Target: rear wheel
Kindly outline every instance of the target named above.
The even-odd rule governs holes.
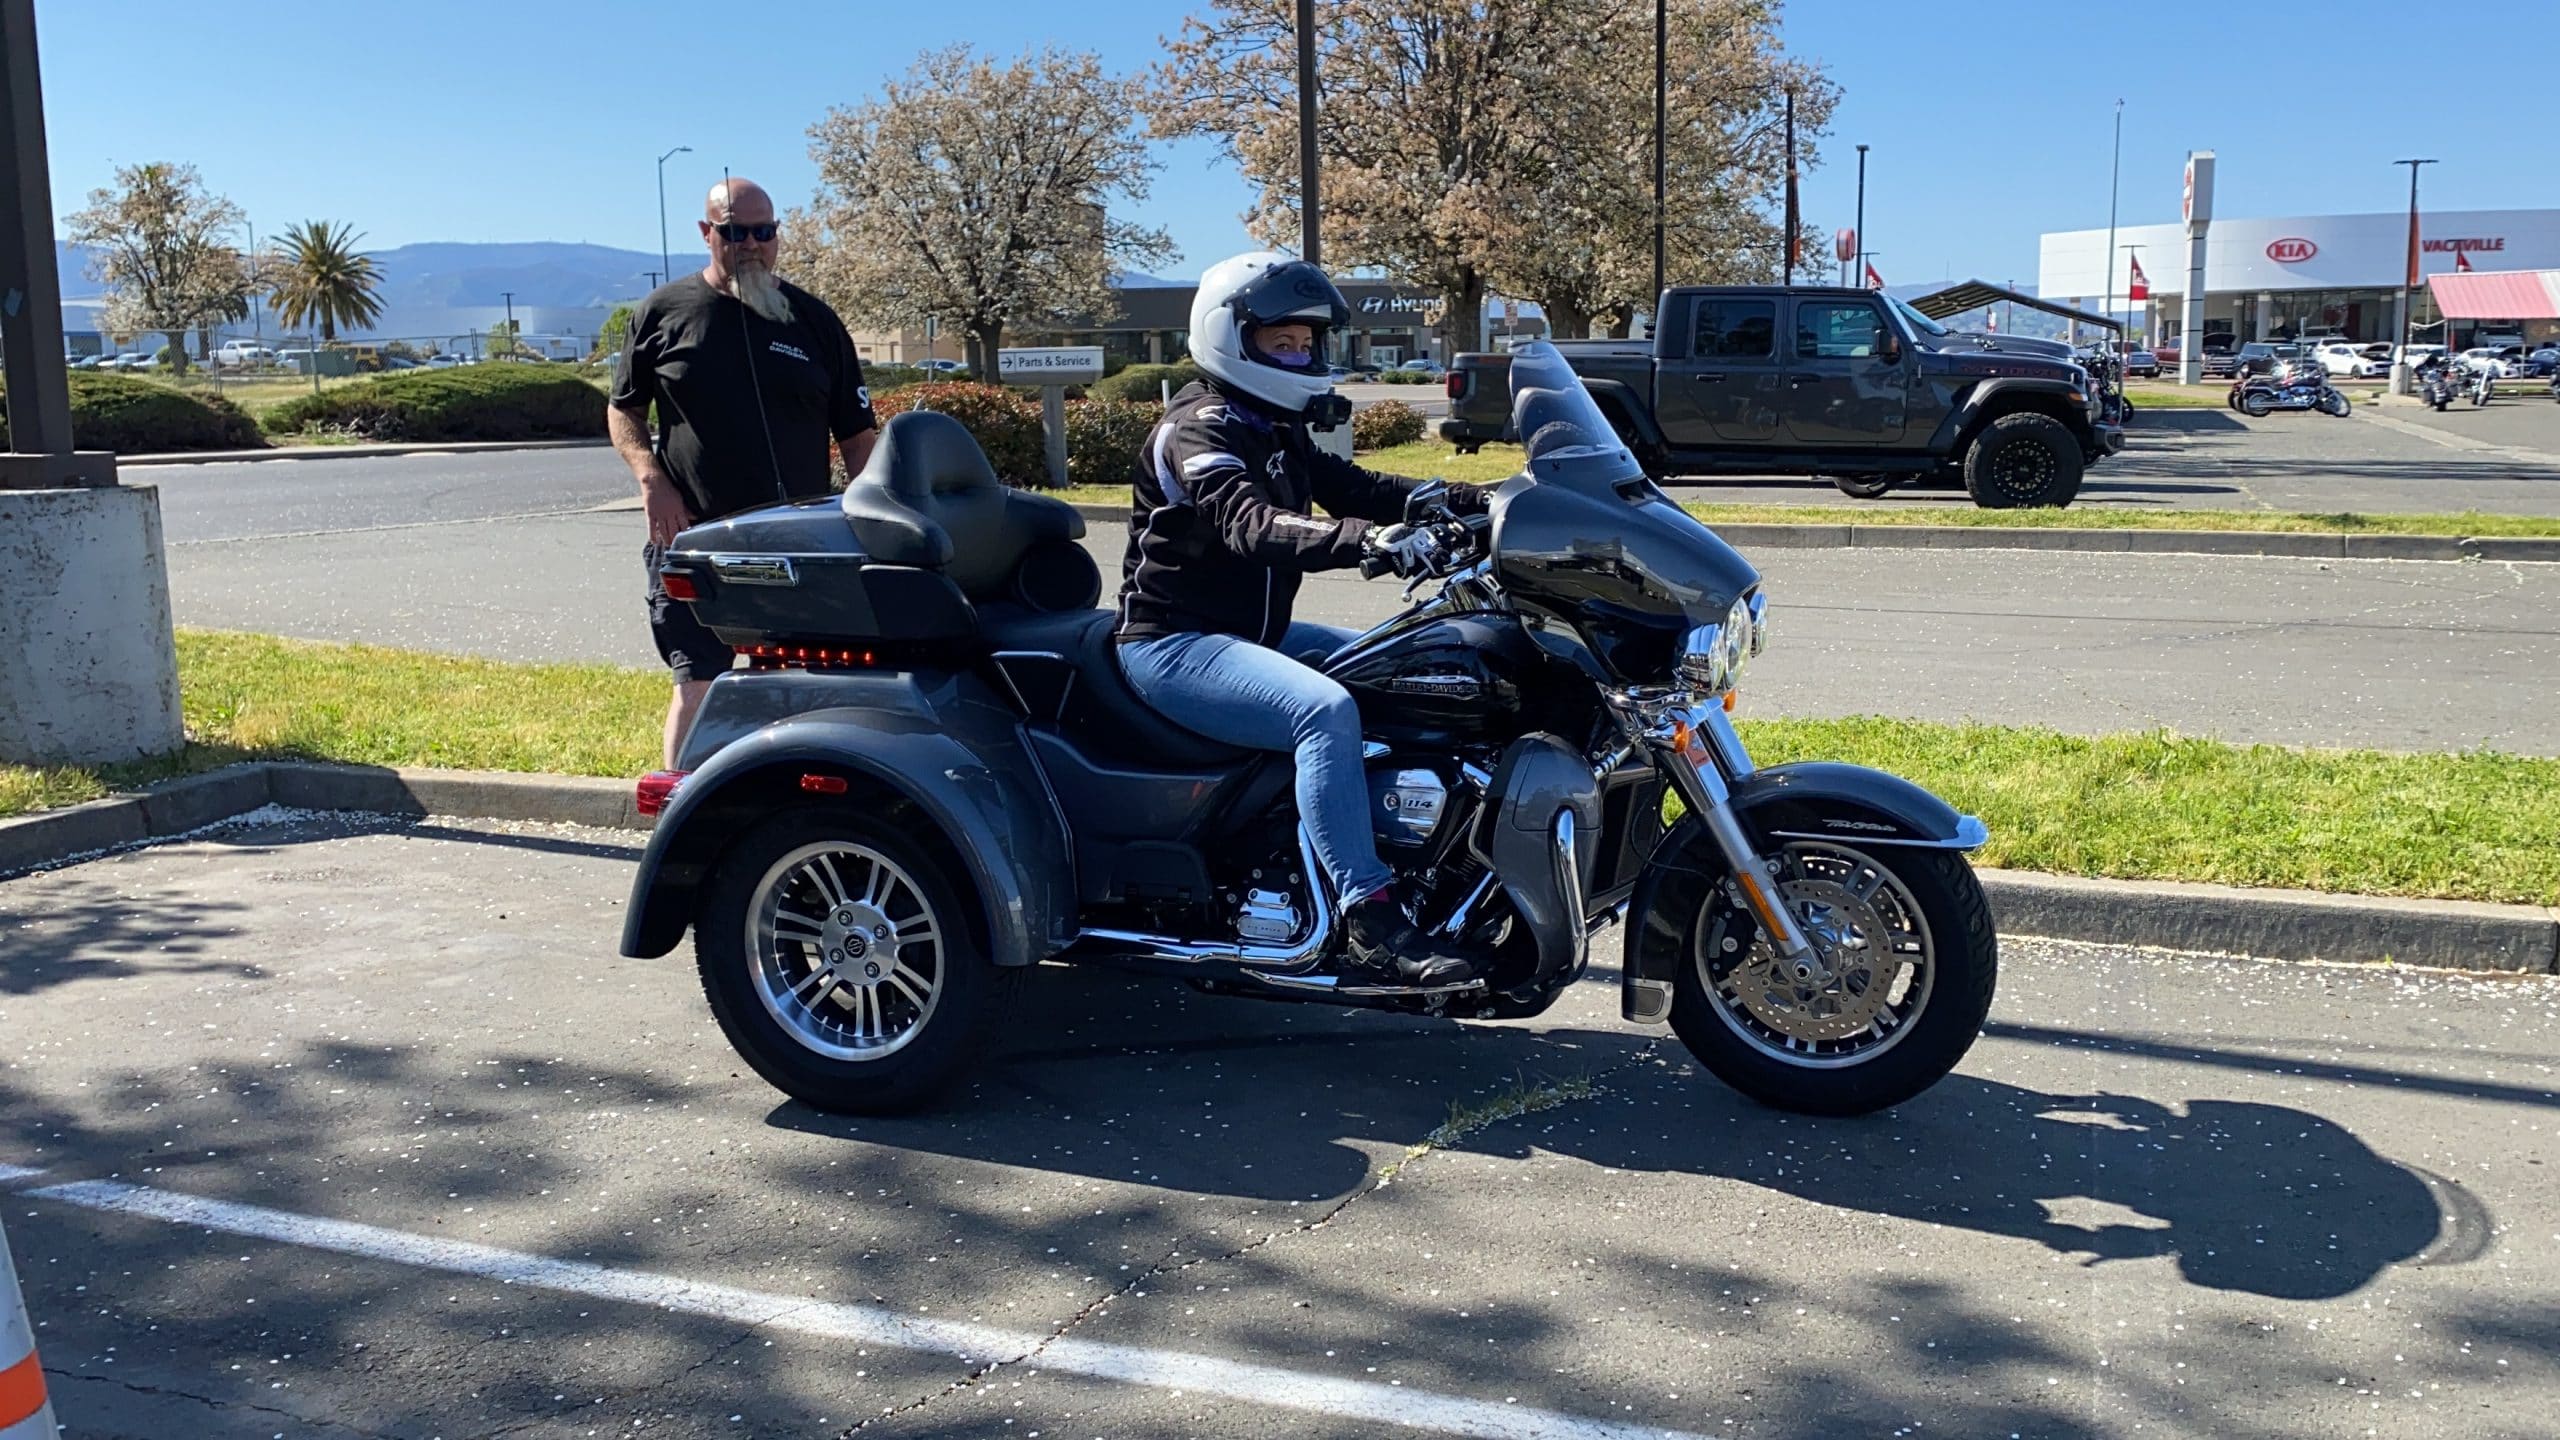
[[[1831,477],[1836,487],[1843,493],[1856,498],[1867,499],[1881,498],[1896,486],[1896,477],[1885,474],[1867,474],[1861,475]]]
[[[1960,854],[1892,846],[1866,851],[1825,841],[1805,841],[1770,853],[1783,895],[1829,973],[1804,982],[1790,974],[1730,886],[1672,887],[1695,896],[1684,953],[1675,973],[1671,1027],[1702,1065],[1744,1095],[1774,1108],[1828,1116],[1860,1115],[1908,1100],[1947,1074],[1967,1052],[1986,1018],[1997,978],[1997,940],[1987,903],[1970,866]]]
[[[888,1113],[916,1108],[936,1097],[981,1050],[990,1028],[1016,987],[1021,972],[998,970],[974,940],[962,894],[932,857],[887,819],[870,812],[806,807],[777,814],[741,837],[718,864],[695,924],[697,965],[709,1007],[735,1049],[769,1084],[814,1107],[845,1113]]]
[[[2265,391],[2251,390],[2243,394],[2239,406],[2244,412],[2254,418],[2263,418],[2272,412],[2272,403]]]
[[[2076,496],[2083,477],[2084,457],[2077,437],[2061,421],[2040,413],[2022,412],[1999,417],[1973,439],[1965,459],[1966,488],[1977,505],[1984,508],[2066,507]]]

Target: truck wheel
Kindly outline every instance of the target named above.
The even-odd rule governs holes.
[[[894,1113],[927,1104],[987,1049],[987,1040],[1024,972],[995,966],[974,940],[962,889],[901,829],[876,814],[811,806],[784,810],[743,835],[718,863],[694,925],[699,976],[714,1016],[738,1054],[773,1087],[818,1109],[854,1114]]]
[[[1897,478],[1887,474],[1833,475],[1833,483],[1841,492],[1854,498],[1869,499],[1881,498],[1893,488]]]
[[[2039,413],[2021,412],[1999,417],[1975,436],[1965,458],[1966,490],[1982,509],[2065,507],[2075,498],[2083,477],[2084,457],[2078,440],[2063,422]]]

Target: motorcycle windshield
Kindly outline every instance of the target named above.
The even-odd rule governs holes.
[[[1536,341],[1513,351],[1510,379],[1515,425],[1528,456],[1524,473],[1502,487],[1494,503],[1493,559],[1504,593],[1519,605],[1565,620],[1615,684],[1656,685],[1671,682],[1684,638],[1697,627],[1726,621],[1730,608],[1759,583],[1754,568],[1703,524],[1678,507],[1646,474],[1582,379],[1551,344]]]
[[[1521,439],[1532,474],[1571,471],[1576,478],[1612,483],[1643,471],[1585,385],[1554,346],[1540,340],[1513,349],[1509,373],[1515,432]]]

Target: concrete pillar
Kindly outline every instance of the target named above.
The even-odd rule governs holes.
[[[2253,328],[2254,332],[2251,338],[2258,341],[2268,341],[2273,327],[2274,295],[2269,291],[2261,291],[2257,297],[2255,322]]]
[[[0,489],[0,573],[14,577],[9,602],[0,609],[0,728],[0,763],[87,764],[123,762],[172,751],[184,743],[157,488],[108,484],[69,489]]]

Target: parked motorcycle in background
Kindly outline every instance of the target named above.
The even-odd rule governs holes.
[[[2498,372],[2493,363],[2470,364],[2465,362],[2468,368],[2464,383],[2464,387],[2474,407],[2485,407],[2494,396]]]
[[[2316,360],[2297,359],[2288,363],[2273,375],[2246,377],[2241,383],[2237,400],[2238,408],[2255,419],[2279,411],[2315,410],[2341,418],[2351,413],[2350,399],[2329,383],[2325,367]]]
[[[2433,356],[2420,366],[2417,375],[2417,393],[2422,402],[2439,412],[2446,410],[2461,393],[2463,386],[2463,371],[2458,362],[2447,356]]]

